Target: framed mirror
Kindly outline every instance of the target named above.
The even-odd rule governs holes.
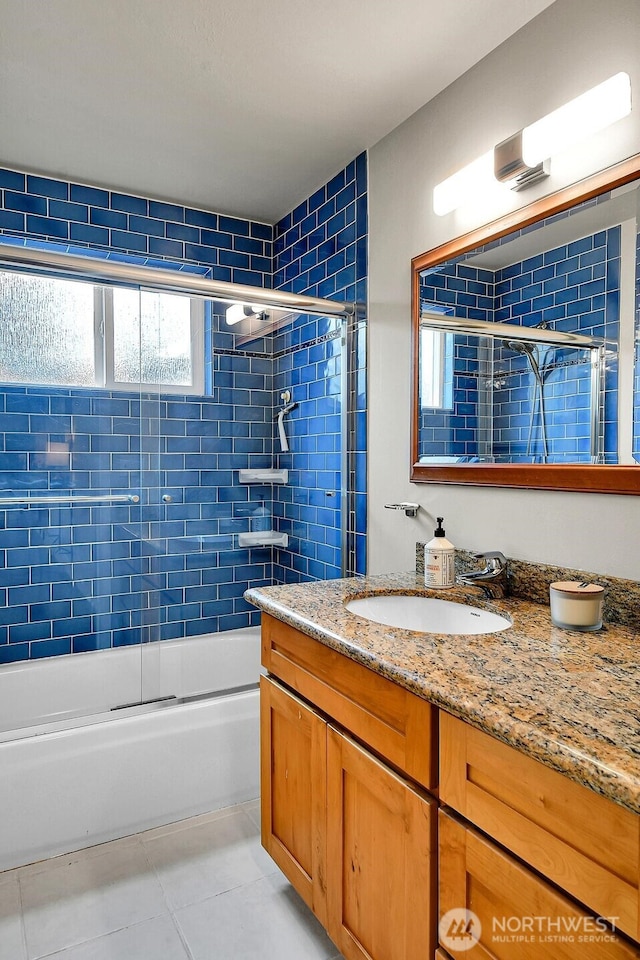
[[[640,494],[640,154],[609,169],[415,258],[412,262],[412,339],[413,359],[411,481]]]

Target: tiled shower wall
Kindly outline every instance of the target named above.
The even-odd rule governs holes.
[[[288,583],[310,576],[324,578],[340,576],[341,510],[346,510],[346,572],[365,573],[366,489],[366,332],[364,315],[357,315],[347,322],[301,316],[291,329],[274,338],[274,407],[281,406],[281,394],[289,389],[298,407],[292,412],[287,427],[292,434],[291,452],[277,455],[280,465],[290,468],[291,485],[276,489],[274,510],[279,519],[279,527],[290,534],[290,549],[276,551],[275,566],[276,578]],[[367,181],[366,154],[362,154],[277,224],[274,235],[274,287],[294,293],[366,303],[367,249]],[[342,460],[341,411],[345,401],[351,412],[347,426],[346,459]],[[347,485],[350,494],[343,500],[340,487]]]
[[[576,332],[596,338],[618,339],[620,264],[620,227],[614,227],[493,272],[457,262],[427,276],[420,289],[424,308],[461,317],[530,326],[546,323],[553,329]],[[539,399],[534,407],[534,379],[527,359],[498,343],[493,353],[494,371],[483,363],[477,340],[455,335],[454,406],[451,411],[422,411],[421,454],[471,456],[480,454],[483,437],[478,414],[483,381],[491,392],[491,444],[495,460],[526,460],[530,420],[533,407],[532,455],[542,457]],[[590,371],[588,352],[542,347],[536,351],[544,378],[546,427],[550,462],[590,460]],[[617,447],[617,370],[608,363],[605,382],[604,451],[606,462],[615,462]]]
[[[257,622],[258,614],[241,596],[248,587],[270,582],[288,563],[274,565],[271,548],[238,549],[237,533],[248,530],[251,514],[272,488],[239,485],[237,471],[243,467],[272,465],[273,441],[274,358],[272,341],[266,349],[217,349],[209,363],[210,392],[205,396],[158,395],[11,385],[0,389],[0,485],[3,496],[48,491],[63,495],[138,493],[141,505],[98,505],[0,510],[0,663],[235,628]],[[268,287],[272,286],[272,226],[53,179],[0,169],[0,242],[55,243],[54,249],[77,253],[101,251],[108,258],[195,272],[222,280]],[[317,537],[312,564],[298,565],[302,578],[336,576],[340,565],[335,548],[335,511],[315,514],[314,523],[291,533],[296,556],[307,554],[306,537]],[[336,444],[334,422],[327,419],[309,424],[319,446]],[[319,479],[299,471],[296,488]],[[292,451],[301,452],[303,437],[292,436]],[[323,473],[333,470],[335,459],[325,458],[324,467]],[[215,345],[218,315],[210,317]]]

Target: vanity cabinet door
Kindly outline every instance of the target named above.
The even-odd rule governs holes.
[[[480,960],[639,960],[640,948],[619,935],[539,876],[477,832],[447,812],[439,810],[439,915],[442,919],[450,911],[457,911],[443,923],[439,938],[455,957],[463,956]],[[474,911],[475,917],[466,917],[460,922],[460,910]]]
[[[325,874],[326,852],[326,721],[308,705],[271,679],[263,676],[261,680],[260,700],[261,712],[261,808],[262,844],[322,924],[326,927],[326,893]]]
[[[436,804],[341,732],[329,725],[327,741],[327,847],[328,933],[347,960],[425,960],[435,955],[435,852]]]

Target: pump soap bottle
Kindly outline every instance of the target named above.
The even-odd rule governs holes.
[[[443,517],[437,517],[437,527],[434,533],[434,538],[425,545],[424,561],[425,573],[424,571],[425,586],[432,588],[449,588],[455,585],[455,546],[445,538],[445,531],[442,527]]]

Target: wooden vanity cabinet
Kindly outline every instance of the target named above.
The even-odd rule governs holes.
[[[406,690],[280,622],[263,617],[263,662],[272,675],[261,679],[261,792],[263,845],[325,927],[346,960],[430,960],[435,956],[436,904],[436,837],[437,803],[416,778],[431,784],[435,777],[434,708]]]
[[[261,764],[262,842],[348,960],[454,960],[461,953],[438,937],[438,919],[451,909],[469,908],[482,919],[482,937],[465,955],[488,960],[640,960],[640,818],[632,812],[428,703],[395,683],[265,613],[262,628],[262,660],[270,675],[261,679]],[[577,939],[495,939],[494,917],[544,917],[580,928]],[[615,931],[592,941],[578,938],[603,932],[592,926],[598,918],[614,918]],[[437,785],[438,729],[440,770],[438,814]]]
[[[438,817],[439,849],[439,914],[444,917],[448,911],[463,908],[474,912],[479,922],[472,929],[478,940],[465,955],[484,960],[636,960],[640,955],[639,949],[606,926],[604,920],[593,917],[578,904],[457,817],[441,809]]]
[[[330,725],[328,729],[327,780],[327,874],[328,930],[330,937],[347,960],[414,960],[433,957],[435,946],[436,890],[435,866],[437,854],[436,835],[437,802],[391,770],[350,738]]]
[[[264,847],[321,923],[327,927],[326,898],[326,721],[307,704],[269,678],[262,676],[260,687],[261,741],[261,840]]]
[[[488,836],[489,840],[463,822],[440,812],[439,825],[440,869],[440,916],[453,906],[466,906],[487,919],[499,915],[588,918],[591,914],[611,919],[616,930],[639,940],[640,820],[639,816],[443,711],[440,716],[440,800]],[[610,942],[578,942],[572,947],[555,943],[484,945],[474,947],[469,956],[492,958],[621,958],[640,957],[640,948],[617,936]],[[489,841],[493,841],[534,869],[530,870]]]

